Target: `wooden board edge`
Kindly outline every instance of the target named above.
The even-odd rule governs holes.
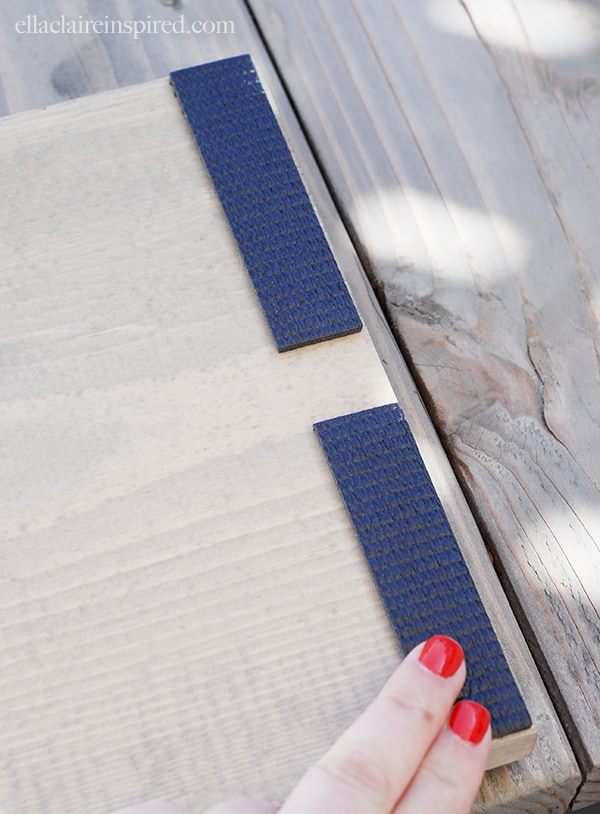
[[[537,740],[538,733],[536,727],[533,726],[525,730],[522,730],[492,741],[490,751],[486,765],[486,770],[497,768],[524,758],[530,755],[534,748]]]

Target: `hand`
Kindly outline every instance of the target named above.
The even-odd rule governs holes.
[[[469,701],[462,701],[452,707],[465,680],[466,671],[462,650],[452,639],[436,636],[412,650],[387,682],[377,698],[340,738],[337,742],[303,777],[279,810],[279,814],[420,814],[431,811],[441,814],[468,814],[482,780],[491,739],[488,713],[484,708]],[[278,809],[271,804],[247,798],[240,798],[213,806],[204,814],[274,814]],[[135,807],[130,814],[145,814],[144,809]]]

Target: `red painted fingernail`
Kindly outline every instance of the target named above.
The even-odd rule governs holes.
[[[463,650],[458,642],[446,636],[437,635],[430,638],[425,644],[419,656],[419,661],[432,672],[444,678],[447,678],[455,674],[464,660]]]
[[[457,703],[454,708],[450,718],[449,725],[453,732],[458,735],[461,739],[476,745],[482,741],[486,733],[490,723],[490,715],[486,708],[472,701],[464,700]]]

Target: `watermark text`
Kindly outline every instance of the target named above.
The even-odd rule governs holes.
[[[147,34],[235,34],[235,26],[232,20],[211,21],[187,20],[183,14],[172,20],[157,19],[148,15],[145,19],[127,20],[117,20],[106,17],[102,19],[93,19],[85,18],[81,15],[77,18],[68,18],[62,15],[54,19],[46,19],[34,14],[26,16],[15,23],[15,30],[20,34],[94,34],[98,35],[107,34],[129,36],[136,40]]]

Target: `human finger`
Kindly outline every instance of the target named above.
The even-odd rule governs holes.
[[[420,814],[424,811],[439,810],[447,814],[467,814],[471,811],[474,800],[482,780],[491,742],[490,716],[485,708],[471,701],[461,701],[454,707],[448,723],[442,730],[428,752],[412,782],[392,814]]]
[[[464,682],[466,674],[462,649],[458,643],[446,636],[435,636],[410,652],[385,685],[376,699],[350,727],[326,755],[306,773],[281,809],[281,814],[311,814],[318,812],[333,814],[389,814],[412,780],[431,745],[446,722],[453,704]]]

